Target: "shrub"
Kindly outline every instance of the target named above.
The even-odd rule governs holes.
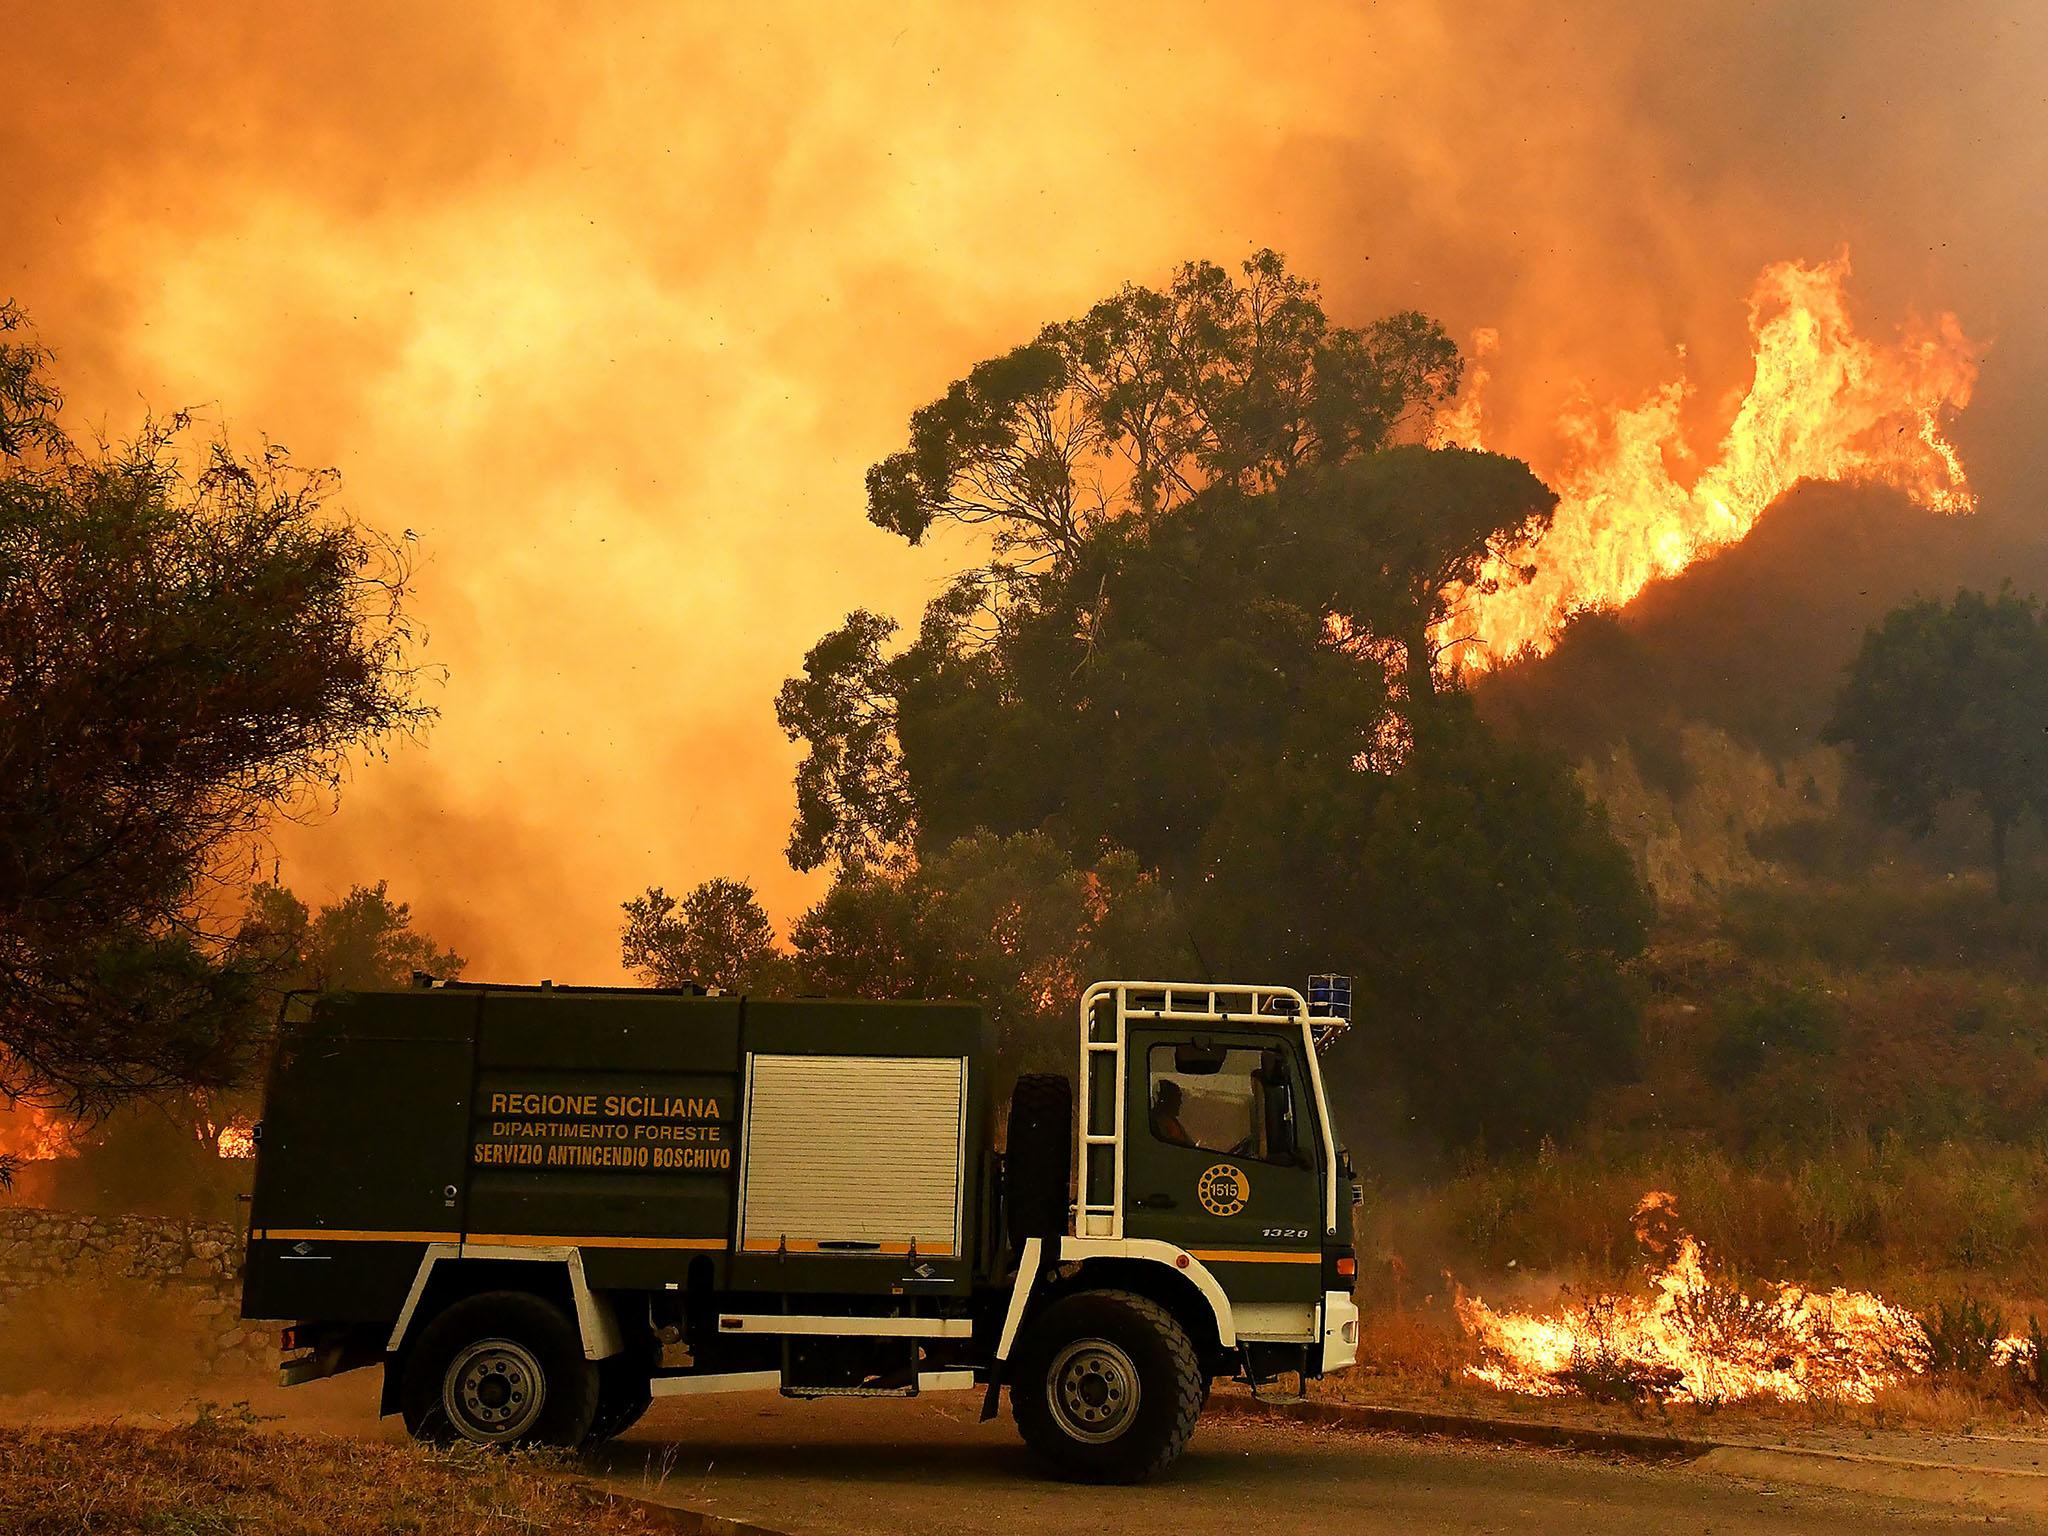
[[[1929,1371],[1938,1378],[1977,1381],[1987,1375],[1999,1357],[1998,1345],[2007,1333],[2004,1315],[1972,1295],[1940,1302],[1919,1320],[1929,1342]]]
[[[1804,990],[1773,989],[1762,996],[1738,1004],[1723,1015],[1708,1056],[1709,1076],[1726,1086],[1752,1076],[1778,1055],[1818,1056],[1832,1049],[1838,1028],[1833,1010],[1824,999]]]

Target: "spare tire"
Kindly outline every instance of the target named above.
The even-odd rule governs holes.
[[[1004,1166],[1004,1191],[1008,1234],[1013,1248],[1020,1248],[1027,1237],[1054,1237],[1066,1232],[1073,1154],[1073,1090],[1068,1078],[1055,1074],[1024,1074],[1017,1080],[1010,1102]]]

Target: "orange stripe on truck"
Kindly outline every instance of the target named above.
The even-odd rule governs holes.
[[[256,1241],[373,1242],[466,1244],[480,1246],[723,1251],[729,1246],[725,1238],[678,1238],[614,1236],[552,1236],[521,1234],[465,1234],[449,1231],[414,1231],[323,1228],[305,1229],[254,1229],[249,1236]]]
[[[302,1229],[292,1228],[253,1229],[251,1236],[252,1240],[287,1241],[454,1243],[461,1239],[456,1232],[437,1231],[370,1230],[325,1228]]]
[[[467,1244],[479,1246],[600,1248],[611,1249],[724,1251],[728,1246],[726,1238],[686,1238],[619,1236],[544,1236],[521,1234],[492,1234],[470,1233],[464,1240]]]
[[[1206,1263],[1259,1263],[1318,1264],[1321,1260],[1320,1252],[1256,1250],[1189,1250],[1191,1256]]]

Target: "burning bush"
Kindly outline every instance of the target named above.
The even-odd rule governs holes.
[[[1785,1283],[1752,1288],[1737,1273],[1712,1263],[1690,1233],[1669,1238],[1676,1203],[1663,1191],[1644,1195],[1634,1215],[1639,1240],[1658,1257],[1647,1294],[1604,1294],[1573,1300],[1553,1316],[1495,1311],[1476,1297],[1458,1296],[1459,1319],[1481,1347],[1482,1363],[1468,1368],[1468,1377],[1506,1390],[1541,1396],[1575,1393],[1604,1400],[1680,1400],[1708,1408],[1745,1400],[1871,1402],[1883,1388],[1928,1370],[1932,1353],[1927,1332],[1913,1314],[1872,1294],[1839,1289],[1823,1294]]]

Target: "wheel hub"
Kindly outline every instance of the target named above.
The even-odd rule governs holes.
[[[1068,1344],[1056,1357],[1048,1377],[1049,1404],[1060,1427],[1075,1439],[1098,1443],[1113,1440],[1126,1432],[1134,1420],[1141,1397],[1138,1371],[1126,1351],[1104,1339],[1081,1339]]]
[[[473,1342],[454,1357],[444,1378],[443,1407],[464,1438],[483,1443],[502,1443],[515,1440],[530,1430],[539,1417],[545,1400],[545,1377],[535,1356],[523,1345],[511,1339],[493,1338]]]

